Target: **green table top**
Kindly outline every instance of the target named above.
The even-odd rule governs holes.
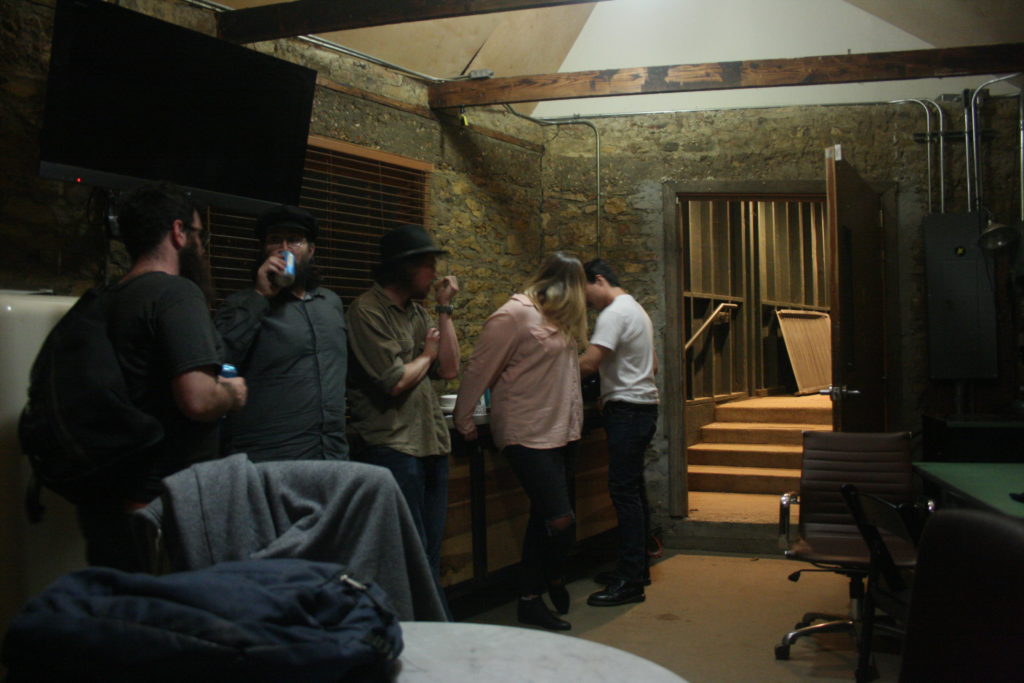
[[[1024,503],[1015,501],[1009,497],[1009,493],[1024,492],[1024,463],[974,463],[952,462],[923,462],[914,464],[915,469],[926,479],[949,491],[972,505],[1016,517],[1024,518]]]

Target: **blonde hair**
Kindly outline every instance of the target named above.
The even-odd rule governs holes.
[[[554,252],[546,257],[539,269],[528,279],[523,289],[524,294],[530,298],[544,317],[578,346],[582,345],[587,338],[587,323],[585,289],[586,275],[579,258],[563,252]]]

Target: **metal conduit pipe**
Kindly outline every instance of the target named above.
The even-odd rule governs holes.
[[[373,63],[430,83],[441,83],[462,80],[468,77],[448,78],[440,78],[417,72],[321,38],[317,36],[301,35],[296,38],[319,47]],[[600,156],[600,135],[596,126],[590,121],[580,119],[579,115],[567,120],[553,119],[549,120],[536,118],[516,112],[509,104],[504,107],[512,114],[541,125],[587,125],[595,132],[596,203],[595,220],[596,224],[597,256],[601,257],[601,197]],[[217,12],[232,11],[234,8],[209,0],[185,0],[188,4]]]
[[[324,39],[314,35],[299,35],[294,37],[298,39],[325,49],[373,63],[430,83],[442,83],[457,80],[463,80],[463,78],[446,78],[436,77],[417,72],[381,59]],[[185,0],[188,4],[217,12],[233,11],[235,8],[218,3],[211,0]]]
[[[979,212],[982,208],[983,198],[979,158],[979,134],[977,128],[977,120],[976,101],[978,93],[991,84],[1020,76],[1020,72],[990,79],[979,86],[973,92],[970,99],[970,113],[972,133],[971,137],[973,162],[973,167],[975,186],[975,203]]]
[[[601,202],[602,198],[601,183],[601,143],[599,130],[594,123],[578,116],[568,118],[548,119],[537,118],[517,112],[510,104],[505,104],[505,109],[516,116],[544,126],[555,125],[587,125],[593,130],[595,137],[595,198],[596,203],[595,220],[596,257],[600,258],[602,254],[601,239]]]
[[[968,91],[965,89],[963,97],[964,121],[964,134],[966,197],[966,210],[969,212],[973,210],[972,189],[971,139],[972,135],[971,128],[971,118],[969,114],[969,102]]]
[[[939,192],[939,197],[940,213],[945,213],[945,202],[944,159],[945,137],[944,113],[942,108],[936,101],[926,98],[922,98],[922,101],[929,103],[936,109],[939,125],[938,149],[939,175],[939,181],[940,185]]]
[[[932,144],[931,113],[929,107],[920,99],[907,98],[890,101],[891,104],[908,103],[915,103],[921,106],[925,113],[926,117],[926,138],[927,182],[928,212],[932,213],[933,202],[932,197]]]
[[[1024,88],[1018,95],[1018,115],[1019,137],[1019,210],[1021,223],[1024,224]]]

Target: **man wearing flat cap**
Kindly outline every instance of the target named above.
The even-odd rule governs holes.
[[[447,508],[449,433],[435,392],[428,378],[452,379],[458,375],[459,347],[452,319],[452,301],[458,290],[457,279],[451,274],[436,282],[436,257],[446,252],[438,248],[421,226],[408,224],[382,235],[380,246],[380,263],[374,272],[375,284],[348,307],[349,345],[353,359],[349,380],[352,426],[366,446],[356,459],[390,468],[405,496],[435,575],[439,575],[440,553]],[[429,312],[415,300],[426,299],[433,288],[435,299],[436,326]]]
[[[224,453],[246,452],[252,461],[303,459],[348,459],[348,445],[345,434],[347,347],[345,319],[341,301],[334,292],[319,286],[314,261],[318,228],[315,217],[303,209],[282,204],[259,217],[255,230],[260,252],[255,265],[253,287],[230,295],[215,314],[215,324],[225,343],[227,359],[249,383],[249,402],[246,409],[228,418],[224,431]],[[286,251],[294,258],[294,279],[284,276]]]

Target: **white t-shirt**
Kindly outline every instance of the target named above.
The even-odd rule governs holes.
[[[601,397],[603,401],[615,400],[641,404],[658,404],[659,398],[654,376],[653,353],[653,326],[647,313],[631,295],[621,293],[598,315],[590,343],[611,350],[600,363],[601,387]]]

